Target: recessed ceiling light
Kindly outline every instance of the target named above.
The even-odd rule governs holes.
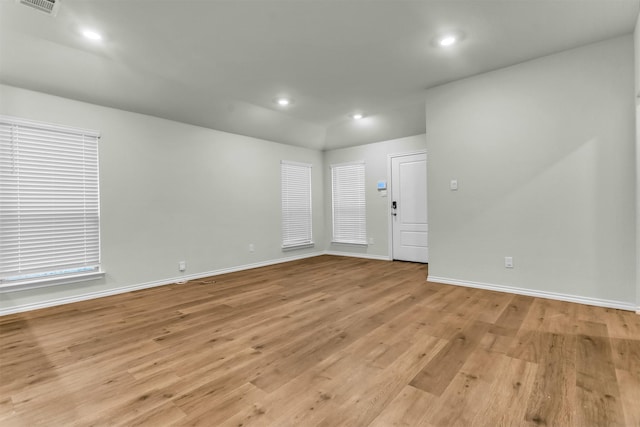
[[[447,32],[449,33],[442,34],[435,38],[433,44],[439,47],[446,48],[454,45],[460,42],[464,38],[462,33],[458,32]]]
[[[293,104],[293,100],[291,98],[285,97],[279,97],[273,100],[273,102],[278,106],[283,107],[287,107]]]
[[[355,120],[359,120],[363,118],[365,116],[361,113],[355,113],[350,116]]]
[[[82,35],[86,38],[93,41],[98,41],[102,40],[102,35],[99,33],[93,30],[86,29],[82,31]]]
[[[452,45],[456,43],[457,39],[454,35],[448,35],[443,37],[438,40],[438,44],[443,47],[451,46]]]

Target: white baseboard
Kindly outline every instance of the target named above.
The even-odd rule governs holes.
[[[602,307],[634,311],[640,315],[640,312],[634,304],[619,301],[593,298],[568,294],[535,290],[510,286],[490,284],[486,283],[440,277],[428,275],[427,281],[445,284],[489,290],[536,297],[557,300],[577,303]]]
[[[390,257],[383,255],[378,255],[358,253],[347,252],[331,251],[325,251],[324,254],[329,255],[342,256],[360,258],[371,259],[376,260],[391,261]]]
[[[0,316],[35,310],[50,307],[109,296],[160,286],[185,282],[186,281],[235,272],[293,261],[317,256],[325,254],[323,252],[310,253],[249,264],[220,269],[212,271],[199,273],[138,284],[130,285],[101,291],[85,293],[84,294],[67,297],[52,299],[35,303],[23,304],[14,306],[7,308],[0,308]]]
[[[18,305],[7,308],[0,308],[0,316],[29,311],[103,297],[139,290],[207,277],[236,272],[308,258],[319,256],[324,254],[387,261],[392,261],[389,256],[332,251],[310,253],[249,264],[248,264],[188,275],[126,286],[68,297],[52,299],[35,303]],[[428,276],[427,280],[432,282],[490,290],[579,303],[583,304],[634,311],[640,315],[640,308],[633,304],[617,301],[598,299],[586,297],[520,288],[515,287],[432,276]]]

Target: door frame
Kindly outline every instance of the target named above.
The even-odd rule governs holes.
[[[428,173],[428,154],[426,149],[414,151],[388,154],[387,177],[387,200],[388,198],[387,207],[388,229],[388,256],[390,261],[394,261],[393,246],[393,224],[391,212],[392,186],[392,162],[394,158],[409,156],[420,154],[425,154],[427,163],[427,175]],[[427,196],[427,215],[428,213],[428,194]]]

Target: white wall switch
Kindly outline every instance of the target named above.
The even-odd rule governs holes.
[[[505,268],[513,268],[513,257],[505,257]]]
[[[454,179],[450,181],[450,190],[454,191],[458,189],[458,181]]]

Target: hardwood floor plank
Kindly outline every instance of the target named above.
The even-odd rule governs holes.
[[[15,413],[15,411],[13,403],[11,398],[6,398],[1,401],[0,402],[0,422],[7,419],[11,418]]]
[[[516,358],[534,363],[542,363],[547,354],[547,349],[544,345],[548,335],[547,333],[536,330],[521,329],[521,330],[512,342],[511,346],[506,354],[511,357]]]
[[[166,402],[159,406],[152,412],[146,412],[126,422],[126,425],[131,427],[140,426],[158,426],[181,425],[187,425],[188,421],[186,418],[186,414],[171,402]]]
[[[475,375],[458,372],[452,380],[438,401],[433,411],[424,418],[432,425],[444,427],[463,427],[472,425],[475,416],[480,407],[477,402],[482,401],[487,395],[490,389],[490,384],[482,380]]]
[[[486,398],[471,424],[477,426],[518,426],[524,424],[525,414],[528,399],[533,389],[536,377],[537,365],[523,360],[506,357],[504,367],[496,377],[487,393],[490,398]]]
[[[419,427],[430,426],[425,419],[432,413],[432,409],[437,401],[438,397],[411,386],[405,386],[399,394],[394,399],[373,421],[369,427]]]
[[[577,339],[576,370],[577,400],[576,405],[576,421],[582,425],[593,425],[624,426],[625,422],[621,402],[609,339],[606,335],[606,328],[604,324],[600,336],[578,335]]]
[[[485,323],[471,322],[464,328],[450,339],[448,344],[426,365],[424,369],[420,372],[411,380],[410,385],[438,396],[440,396],[448,386],[465,362],[467,358],[479,343],[482,338],[489,328],[489,325]]]
[[[617,369],[625,370],[631,373],[635,373],[640,379],[640,339],[634,340],[610,338],[610,342],[612,347],[612,352],[613,360]]]
[[[575,369],[576,347],[576,337],[543,332],[538,335],[539,342],[537,346],[541,351],[537,354],[539,358],[538,367],[536,374],[536,379],[529,398],[525,415],[526,425],[566,426],[573,425],[582,425],[577,423],[575,418],[576,392],[576,373]]]
[[[620,392],[621,403],[623,408],[626,426],[640,426],[640,405],[637,403],[640,402],[640,373],[638,368],[635,373],[625,370],[616,370],[616,377]]]
[[[515,338],[510,336],[498,335],[488,332],[483,338],[480,343],[480,346],[485,349],[494,353],[507,354],[512,346]]]
[[[319,425],[345,425],[369,425],[377,416],[401,391],[407,384],[444,346],[445,342],[437,338],[423,335],[417,339],[413,345],[404,353],[376,375],[364,379],[360,383],[360,389],[358,393],[354,393],[341,406],[339,411],[333,413],[323,420]],[[348,413],[349,417],[342,417],[342,413]]]
[[[579,304],[571,304],[561,301],[536,298],[532,303],[526,316],[521,325],[521,329],[528,330],[536,330],[542,332],[556,333],[560,334],[569,333],[574,333],[577,321]]]
[[[607,327],[611,338],[632,339],[637,340],[640,333],[640,317],[632,312],[628,312],[620,310],[605,309]]]
[[[346,318],[347,322],[338,323],[333,325],[335,332],[324,341],[322,335],[310,337],[310,346],[286,357],[277,362],[266,372],[262,373],[250,382],[267,391],[273,391],[289,380],[324,358],[331,353],[338,351],[353,342],[361,336],[381,325],[388,322],[415,303],[417,299],[423,298],[431,294],[427,288],[415,290],[415,295],[400,296],[384,301],[382,305],[370,306],[370,315],[357,322],[353,322],[350,317]]]
[[[491,332],[501,335],[515,336],[519,330],[535,298],[519,295],[514,295],[513,298],[504,309],[499,317],[494,324],[495,328],[491,328]]]
[[[241,411],[248,405],[265,398],[265,393],[261,390],[249,383],[244,383],[221,398],[218,404],[212,407],[209,406],[206,399],[199,401],[185,400],[181,403],[176,401],[175,406],[188,415],[180,425],[200,425],[207,426],[220,425]]]
[[[406,352],[413,342],[431,339],[425,323],[416,320],[423,312],[421,307],[417,306],[402,313],[383,326],[377,328],[345,348],[331,355],[271,395],[282,398],[297,393],[296,387],[300,384],[304,384],[310,389],[315,389],[318,393],[325,396],[325,400],[343,404],[358,390],[362,389],[365,383],[375,376]],[[349,381],[344,381],[344,372],[349,372]],[[320,414],[319,406],[315,405],[314,414]],[[378,350],[384,348],[383,353]]]
[[[613,362],[616,369],[616,377],[620,394],[620,398],[625,417],[626,425],[631,426],[640,426],[640,390],[640,339],[631,340],[625,339],[610,338],[612,349]]]
[[[508,359],[478,345],[469,355],[467,359],[441,397],[430,415],[424,418],[435,426],[464,426],[473,425],[476,413],[483,407],[477,403],[483,401],[485,396],[488,396],[493,382],[503,375]]]
[[[331,426],[541,426],[640,425],[640,316],[622,311],[427,282],[425,265],[331,256],[322,256],[296,261],[34,311],[0,317],[0,425],[5,426],[201,425],[208,426]]]

